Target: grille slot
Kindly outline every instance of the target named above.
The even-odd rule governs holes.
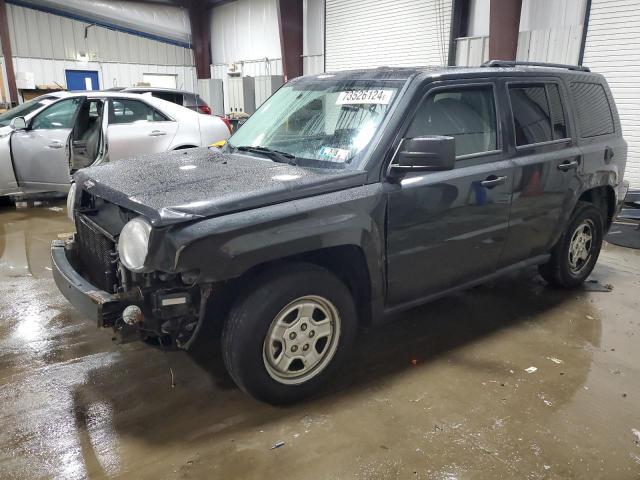
[[[75,221],[77,233],[76,237],[78,249],[78,255],[84,270],[90,281],[97,287],[110,293],[115,293],[114,288],[116,281],[116,261],[115,242],[98,228],[95,224],[84,215],[76,212],[75,217]]]

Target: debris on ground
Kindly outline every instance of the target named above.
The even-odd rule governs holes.
[[[640,430],[633,428],[631,430],[636,439],[635,441],[637,445],[640,445]]]
[[[418,362],[416,358],[412,358],[411,357],[410,362],[413,366],[416,366]]]
[[[553,357],[547,356],[546,358],[551,361],[557,364],[562,364],[563,362],[564,361],[555,357]]]
[[[272,445],[271,450],[279,448],[285,445],[285,443],[284,441],[280,441]]]
[[[175,388],[175,380],[173,371],[171,367],[169,369],[171,377],[171,388]]]
[[[48,209],[55,212],[62,212],[64,209],[61,207],[53,206],[55,207],[49,207]]]
[[[589,315],[586,315],[586,318],[589,320],[594,320],[594,317]]]
[[[533,366],[531,366],[527,368],[526,367],[525,371],[530,374],[535,372],[537,371],[537,367]]]
[[[607,293],[612,291],[614,287],[610,284],[605,284],[603,285],[598,282],[598,280],[588,280],[583,286],[583,290],[591,292],[603,292]]]

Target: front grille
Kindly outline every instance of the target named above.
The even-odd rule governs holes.
[[[114,285],[116,282],[116,252],[114,241],[103,232],[89,219],[84,215],[80,213],[75,213],[75,221],[77,233],[76,237],[79,259],[82,264],[84,273],[95,286],[110,293],[115,293]]]

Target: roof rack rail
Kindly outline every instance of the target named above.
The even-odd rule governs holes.
[[[549,67],[554,68],[560,68],[575,71],[589,72],[591,71],[589,67],[575,65],[551,63],[540,62],[518,61],[491,60],[486,62],[481,65],[483,67],[504,67],[527,66]]]

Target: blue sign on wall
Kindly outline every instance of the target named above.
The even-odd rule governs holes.
[[[81,70],[66,70],[65,73],[66,77],[67,89],[70,91],[100,90],[99,84],[98,73],[97,71]]]

